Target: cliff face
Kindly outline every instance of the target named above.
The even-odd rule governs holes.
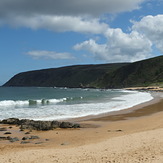
[[[39,87],[68,87],[72,88],[81,87],[109,88],[118,88],[131,87],[142,86],[159,85],[163,85],[163,56],[159,56],[161,57],[157,57],[137,62],[131,63],[120,63],[110,64],[88,65],[80,65],[57,68],[40,70],[20,73],[16,75],[3,85],[5,86],[21,86],[30,87],[34,86]]]
[[[78,87],[87,87],[91,86],[89,84],[96,80],[100,77],[107,73],[114,71],[119,68],[125,65],[127,65],[127,63],[119,63],[117,64],[111,64],[91,65],[80,65],[72,66],[57,68],[48,69],[32,71],[20,73],[11,78],[8,82],[3,85],[4,86],[23,86],[30,87],[34,86],[41,87],[71,87],[69,88]]]

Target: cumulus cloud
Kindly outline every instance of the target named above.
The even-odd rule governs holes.
[[[139,22],[134,22],[133,20],[134,25],[133,25],[132,29],[135,30],[144,35],[153,42],[154,45],[162,52],[163,52],[163,15],[158,15],[154,16],[151,15],[147,16],[146,16],[142,18]]]
[[[143,17],[140,21],[133,21],[133,25],[131,29],[130,33],[124,33],[120,28],[114,29],[110,28],[109,25],[103,22],[102,19],[105,14],[116,13],[127,11],[131,11],[135,9],[139,9],[141,5],[145,0],[86,0],[41,0],[0,0],[0,25],[7,24],[16,27],[27,27],[33,29],[46,29],[59,32],[71,31],[84,33],[99,34],[103,35],[106,39],[106,43],[100,44],[94,39],[90,39],[83,42],[75,45],[74,48],[76,50],[85,50],[93,54],[95,58],[111,62],[120,61],[134,61],[144,59],[149,57],[152,52],[152,47],[153,45],[157,48],[163,53],[163,15],[151,16],[147,16]],[[36,58],[66,59],[72,58],[72,55],[68,53],[59,53],[48,51],[31,51],[27,53],[27,54]]]
[[[151,53],[151,48],[152,44],[150,40],[147,39],[147,38],[135,31],[133,31],[129,34],[124,33],[121,29],[113,29],[109,28],[105,34],[105,36],[107,39],[107,43],[105,44],[100,44],[96,43],[96,41],[91,39],[82,43],[78,44],[77,43],[74,47],[75,50],[84,50],[88,51],[93,54],[95,58],[111,62],[120,61],[122,62],[127,61],[131,61],[131,62],[147,58]]]
[[[59,53],[52,51],[30,51],[26,53],[26,54],[31,56],[36,59],[42,58],[47,59],[55,59],[53,60],[57,59],[64,60],[71,59],[75,58],[69,53]]]
[[[76,50],[85,50],[93,54],[95,58],[97,58],[101,60],[112,62],[119,61],[135,61],[145,59],[152,56],[152,50],[153,46],[157,48],[161,52],[163,52],[163,15],[157,15],[155,16],[149,15],[144,17],[139,21],[130,21],[134,24],[132,25],[130,33],[125,33],[120,29],[119,28],[115,29],[109,28],[104,32],[104,36],[105,36],[107,40],[105,44],[98,44],[95,40],[91,39],[75,45],[74,48]]]

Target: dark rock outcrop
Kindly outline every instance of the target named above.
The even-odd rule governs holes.
[[[3,127],[1,129],[0,127],[0,131],[7,131],[7,128]]]
[[[33,130],[52,130],[56,128],[80,128],[80,126],[81,125],[68,122],[64,122],[52,121],[37,121],[26,119],[18,120],[20,119],[14,118],[8,118],[10,119],[5,119],[0,122],[1,124],[5,124],[16,125],[20,126],[21,131],[22,130],[26,129]]]
[[[0,137],[0,141],[5,140],[9,140],[10,142],[14,142],[19,141],[19,138],[15,137],[13,138],[9,136],[7,137]]]
[[[9,138],[8,140],[13,143],[14,142],[19,141],[19,138],[15,137],[13,138]]]

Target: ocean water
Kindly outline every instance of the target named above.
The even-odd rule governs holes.
[[[89,89],[80,89],[58,88],[49,88],[27,87],[0,87],[0,120],[7,118],[18,118],[25,119],[23,118],[38,120],[62,120],[72,118],[82,117],[90,115],[96,115],[124,109],[134,106],[138,104],[152,100],[153,98],[150,93],[144,92],[133,91],[117,90],[111,90]]]

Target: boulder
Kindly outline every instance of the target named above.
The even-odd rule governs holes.
[[[74,124],[69,122],[63,122],[60,124],[60,128],[73,128]]]
[[[7,131],[7,128],[3,127],[4,128],[0,128],[0,131]]]
[[[40,137],[38,136],[31,136],[30,139],[40,139]]]
[[[58,128],[60,127],[61,123],[61,122],[56,121],[52,121],[51,125],[53,129]]]
[[[23,137],[22,140],[28,140],[30,138],[28,137]]]
[[[31,142],[29,141],[21,141],[20,145],[21,144],[27,144]]]
[[[6,134],[13,134],[10,132],[5,132],[4,134],[8,135]]]
[[[49,130],[53,129],[50,121],[36,121],[30,120],[32,121],[27,121],[22,124],[21,125],[21,129],[25,129],[36,130]]]
[[[74,123],[73,128],[80,128],[80,124],[75,124]]]
[[[14,142],[19,141],[19,138],[15,137],[13,138],[11,138],[7,139],[11,142]]]
[[[37,121],[26,119],[18,120],[20,119],[14,118],[10,118],[8,119],[2,120],[2,124],[9,124],[16,125],[20,126],[20,130],[23,131],[24,129],[35,130],[42,130],[44,131],[48,130],[52,130],[56,128],[80,128],[80,125],[78,124],[74,124],[69,122],[65,122],[51,121]]]
[[[13,124],[14,125],[19,123],[19,119],[17,118],[7,118],[9,119],[5,119],[0,122],[3,124]]]
[[[7,137],[0,136],[0,141],[3,140],[8,140]]]

